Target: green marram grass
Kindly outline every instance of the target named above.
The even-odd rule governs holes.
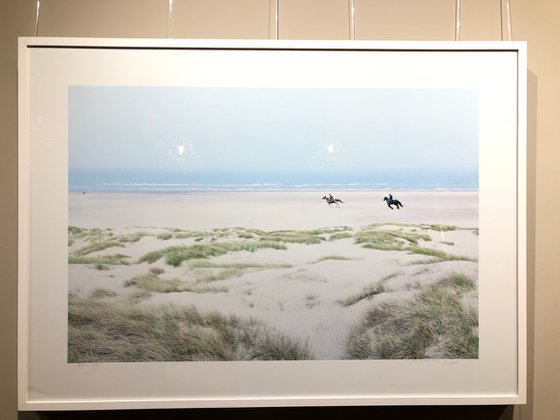
[[[210,231],[191,231],[176,229],[168,230],[161,233],[154,233],[146,230],[117,235],[110,230],[103,230],[96,228],[91,229],[68,226],[68,241],[69,247],[79,239],[85,245],[72,252],[71,256],[84,256],[111,248],[124,247],[128,244],[136,242],[145,237],[154,237],[161,240],[179,239],[184,240],[192,239],[197,242],[204,241],[214,243],[218,242],[221,246],[234,247],[239,245],[246,246],[251,243],[258,242],[262,243],[257,247],[274,247],[278,249],[286,249],[271,245],[270,242],[285,243],[318,244],[326,240],[326,235],[330,235],[329,240],[334,240],[351,237],[352,228],[345,226],[308,230],[287,230],[265,231],[256,229],[232,228],[217,228]],[[169,247],[173,249],[182,247]]]
[[[72,255],[77,256],[85,256],[92,253],[102,251],[109,248],[120,247],[125,247],[121,241],[110,239],[111,240],[106,240],[99,242],[95,242],[91,244],[81,248],[72,253]]]
[[[208,282],[224,280],[235,277],[238,277],[248,272],[255,272],[267,270],[292,268],[292,264],[270,264],[248,263],[213,263],[206,259],[190,260],[189,263],[189,267],[202,273],[202,275],[198,276],[198,282]]]
[[[309,263],[310,264],[316,264],[325,261],[349,261],[356,260],[355,258],[347,257],[348,256],[334,255],[328,255],[319,258]]]
[[[259,236],[259,241],[273,241],[287,243],[296,243],[310,245],[319,244],[327,239],[316,232],[310,231],[284,230],[280,231],[263,232]]]
[[[97,267],[99,264],[104,265],[126,265],[130,264],[130,257],[122,254],[113,254],[109,255],[89,256],[82,256],[70,255],[68,258],[68,264],[89,264],[93,265]]]
[[[343,299],[339,299],[337,302],[343,306],[350,306],[364,300],[369,299],[372,297],[389,291],[385,285],[386,282],[403,274],[403,272],[394,272],[386,275],[374,284],[364,286],[361,291],[355,294]]]
[[[454,231],[460,229],[459,227],[451,225],[437,224],[431,224],[425,225],[427,224],[422,224],[419,226],[423,229],[427,229],[435,231],[443,232]]]
[[[382,284],[378,284],[376,285],[372,285],[364,286],[360,292],[344,299],[338,300],[338,303],[345,307],[353,305],[363,300],[368,299],[376,295],[386,292],[386,287]]]
[[[451,273],[443,279],[436,285],[439,287],[447,287],[451,288],[461,294],[476,290],[477,287],[475,282],[468,275],[461,273]]]
[[[165,270],[163,268],[157,267],[151,267],[149,271],[151,274],[158,275],[165,273]]]
[[[327,239],[327,235],[330,235],[328,239],[330,241],[350,237],[352,237],[352,228],[345,226],[337,226],[337,227],[308,230],[285,230],[265,231],[257,229],[248,229],[236,228],[236,232],[237,236],[243,238],[256,239],[262,241],[275,241],[287,243],[294,243],[310,245],[319,244]]]
[[[124,283],[124,287],[133,287],[153,293],[176,293],[181,292],[204,293],[214,293],[227,292],[228,289],[224,287],[220,288],[200,287],[183,282],[180,278],[163,279],[159,275],[152,272],[147,273],[147,274],[136,276]]]
[[[180,361],[282,360],[308,360],[313,358],[307,344],[268,328],[263,324],[255,320],[223,315],[217,312],[201,313],[194,307],[176,307],[169,305],[153,307],[143,307],[125,302],[111,302],[103,299],[83,298],[70,294],[68,316],[68,363]]]
[[[111,229],[107,229],[103,230],[98,228],[86,229],[88,228],[82,228],[75,226],[68,226],[68,242],[69,246],[73,245],[76,241],[80,241],[84,244],[88,244],[92,245],[96,244],[100,244],[108,242],[116,242],[115,246],[118,246],[117,242],[119,238],[113,233]],[[81,252],[87,252],[87,248]],[[106,244],[103,246],[107,247]]]
[[[101,271],[105,271],[110,269],[109,266],[98,262],[94,264],[93,267],[94,268],[97,270]]]
[[[147,290],[141,289],[137,289],[125,297],[125,301],[131,304],[136,304],[143,300],[147,299],[153,296],[153,293]]]
[[[168,280],[161,279],[158,275],[150,272],[146,274],[133,277],[129,280],[125,281],[124,286],[127,287],[133,287],[150,292],[159,293],[169,293],[185,291],[186,285],[179,279],[175,278]]]
[[[216,236],[209,232],[197,231],[180,231],[175,233],[174,238],[177,239],[188,239],[192,238],[196,239],[198,238],[202,239],[207,238],[214,238],[212,237]]]
[[[117,294],[114,290],[106,288],[100,287],[99,287],[95,289],[90,293],[90,297],[95,299],[99,299],[111,297],[115,297],[118,295]]]
[[[254,269],[264,270],[269,269],[290,268],[293,266],[289,264],[272,264],[250,263],[214,263],[209,261],[205,259],[201,259],[197,260],[193,260],[189,262],[189,266],[193,268],[206,268],[229,269],[237,269],[239,270]]]
[[[206,259],[226,254],[232,252],[236,252],[245,251],[254,252],[258,250],[267,248],[283,250],[288,249],[281,243],[273,241],[234,241],[230,242],[201,243],[190,245],[168,247],[161,250],[151,252],[141,257],[139,261],[140,263],[144,262],[153,263],[164,257],[166,263],[177,268],[185,261],[195,259]]]
[[[118,237],[118,241],[121,243],[134,243],[139,241],[143,238],[149,236],[155,236],[155,234],[143,231],[140,231],[129,234],[122,235]]]
[[[431,242],[431,236],[424,231],[428,230],[437,231],[451,231],[459,229],[465,229],[449,225],[436,225],[382,224],[372,224],[358,232],[354,235],[356,243],[365,248],[387,251],[406,251],[410,254],[422,255],[433,257],[427,259],[415,260],[410,264],[428,264],[446,261],[466,261],[477,262],[475,258],[451,254],[437,249],[422,246],[424,243]],[[400,230],[381,228],[384,226],[392,226],[401,227]],[[413,228],[421,229],[425,232],[420,232]],[[444,242],[447,244],[453,244],[450,242]]]
[[[342,232],[338,233],[335,233],[329,236],[328,239],[330,242],[343,239],[349,239],[353,238],[353,234],[349,232]]]
[[[428,256],[433,257],[429,259],[417,260],[411,262],[412,265],[419,264],[428,264],[441,262],[446,261],[469,261],[474,262],[478,261],[474,258],[463,256],[451,254],[443,251],[430,248],[421,247],[417,246],[412,247],[408,248],[408,254],[414,254]]]
[[[363,320],[351,333],[347,345],[347,356],[352,359],[419,359],[426,358],[449,359],[473,359],[478,358],[479,344],[478,331],[478,312],[475,308],[467,307],[463,304],[462,298],[466,293],[476,293],[476,284],[466,275],[453,273],[433,285],[423,287],[413,299],[404,301],[400,300],[390,300],[372,308],[367,312]]]
[[[418,244],[418,240],[431,241],[431,237],[425,233],[406,232],[398,230],[387,230],[366,228],[355,234],[356,243],[362,245],[362,247],[366,248],[389,251],[402,251],[413,245]]]

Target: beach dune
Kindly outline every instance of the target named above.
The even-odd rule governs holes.
[[[73,227],[69,235],[69,293],[89,298],[105,289],[104,299],[114,302],[135,297],[134,304],[141,308],[156,308],[161,305],[194,306],[201,311],[215,311],[258,320],[271,328],[307,344],[315,359],[347,359],[349,337],[358,327],[368,312],[385,303],[410,301],[436,283],[461,274],[475,285],[461,294],[462,303],[470,310],[478,310],[478,193],[474,191],[399,191],[391,193],[404,204],[404,208],[391,210],[383,201],[386,191],[265,191],[255,192],[119,193],[69,193],[69,226]],[[194,246],[212,248],[212,256],[195,258],[185,253]],[[328,205],[321,197],[329,193],[344,202],[338,207]],[[179,261],[172,259],[171,251],[180,248],[183,255]],[[425,356],[444,357],[434,346]],[[264,247],[256,249],[242,248],[249,243],[259,243]],[[123,256],[120,263],[110,260],[115,255]],[[216,244],[226,244],[229,248],[222,252]]]

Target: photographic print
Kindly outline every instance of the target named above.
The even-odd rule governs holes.
[[[526,137],[526,45],[513,42],[438,42],[161,40],[21,38],[19,48],[19,135],[18,346],[19,409],[24,410],[60,410],[379,405],[520,404],[526,396]]]
[[[479,100],[477,90],[471,89],[69,86],[68,91],[68,363],[114,362],[393,359],[475,359],[479,357],[478,277]]]

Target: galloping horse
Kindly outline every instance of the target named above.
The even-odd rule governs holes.
[[[341,202],[343,205],[343,201],[337,198],[335,198],[330,194],[327,196],[323,196],[322,199],[326,201],[329,206],[331,206],[331,204],[335,204],[337,208],[338,207]]]
[[[389,208],[393,209],[392,205],[394,205],[399,209],[400,207],[404,207],[400,201],[393,198],[391,194],[389,194],[388,197],[384,197],[383,201],[386,201]]]

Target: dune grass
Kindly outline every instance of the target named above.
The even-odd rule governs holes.
[[[72,225],[68,226],[68,234],[71,235],[79,235],[83,233],[84,229],[76,226],[70,226]]]
[[[79,256],[84,256],[96,252],[102,251],[109,248],[118,247],[124,247],[123,243],[117,240],[109,239],[111,240],[104,240],[100,242],[95,242],[89,245],[83,247],[79,249],[72,253],[72,255]]]
[[[75,226],[68,226],[68,246],[72,246],[77,240],[84,244],[88,244],[92,245],[98,243],[105,243],[103,249],[107,248],[107,242],[115,242],[115,246],[118,246],[118,239],[111,229],[107,229],[103,230],[98,228],[94,228],[88,229]],[[86,248],[80,252],[84,252],[89,253]]]
[[[214,293],[227,292],[228,289],[224,287],[220,288],[201,287],[197,287],[191,284],[188,284],[177,278],[164,279],[154,272],[148,272],[147,274],[136,276],[124,283],[124,287],[131,287],[133,286],[148,292],[159,293],[175,293],[182,292],[205,293]]]
[[[175,307],[170,305],[144,308],[125,302],[112,302],[100,299],[82,298],[75,295],[69,295],[68,328],[68,363],[116,362],[183,361],[271,360],[285,360],[312,359],[312,355],[307,345],[277,332],[254,320],[248,320],[233,316],[225,316],[216,312],[200,313],[195,307]]]
[[[140,263],[144,262],[153,263],[164,257],[166,263],[175,267],[179,266],[185,261],[195,259],[205,259],[226,254],[232,252],[236,252],[245,251],[254,252],[260,249],[268,248],[284,250],[287,249],[285,245],[272,241],[237,241],[233,242],[220,242],[168,247],[161,250],[151,252],[142,256],[139,260]]]
[[[438,224],[420,224],[421,228],[426,229],[442,232],[454,231],[461,228],[452,225]]]
[[[410,223],[390,222],[371,223],[367,228],[372,229],[381,227],[386,226],[393,226],[397,227],[406,228],[426,230],[430,230],[438,232],[443,232],[461,230],[474,230],[471,228],[469,228],[452,225],[442,224],[436,224],[424,223],[414,224]]]
[[[104,230],[97,228],[88,229],[86,228],[82,228],[75,226],[68,226],[68,235],[74,238],[78,238],[88,242],[95,241],[105,238],[112,235],[110,230]]]
[[[157,267],[151,267],[149,271],[152,274],[159,275],[165,273],[165,270],[163,268]]]
[[[374,296],[385,292],[387,290],[383,284],[378,284],[376,285],[372,285],[364,286],[360,292],[347,298],[336,301],[343,306],[347,307],[355,304],[363,300],[368,299]]]
[[[89,229],[81,228],[74,226],[68,226],[68,246],[72,246],[76,240],[80,240],[82,244],[86,244],[70,253],[68,259],[68,264],[88,264],[99,270],[107,270],[109,265],[128,265],[130,262],[128,256],[122,254],[100,255],[90,255],[97,253],[113,248],[125,248],[127,243],[136,242],[145,236],[150,234],[146,232],[137,232],[127,235],[115,235],[110,229],[102,230],[97,228]]]
[[[103,230],[98,228],[94,228],[88,229],[75,226],[68,226],[68,237],[73,240],[79,239],[85,242],[98,247],[105,243],[113,241],[116,244],[123,244],[137,242],[144,237],[149,236],[157,236],[157,234],[146,231],[136,231],[131,233],[116,235],[114,233],[111,229],[107,229]]]
[[[315,260],[310,262],[309,264],[316,264],[325,261],[348,261],[357,260],[354,258],[338,255],[326,255],[328,256],[323,256]]]
[[[126,287],[130,287],[134,286],[140,289],[157,293],[163,293],[182,292],[184,284],[181,280],[175,278],[168,280],[161,279],[158,274],[150,273],[133,277],[129,280],[125,281],[124,286]]]
[[[338,232],[351,231],[354,229],[350,226],[344,225],[340,226],[328,227],[314,229],[311,231],[317,234],[330,234]]]
[[[175,233],[174,238],[177,239],[202,238],[211,237],[215,236],[213,234],[209,232],[199,231],[182,231]]]
[[[110,297],[115,297],[118,295],[117,294],[114,290],[106,288],[99,287],[95,289],[90,293],[90,297],[96,299],[100,299]]]
[[[428,235],[423,233],[407,232],[396,230],[382,230],[367,228],[357,233],[355,236],[356,243],[362,245],[362,247],[380,250],[393,250],[400,251],[408,248],[409,246],[418,244],[418,240],[431,241],[431,237]]]
[[[443,251],[430,248],[422,247],[418,246],[408,247],[408,254],[415,254],[429,256],[434,258],[420,260],[416,260],[410,263],[411,265],[422,264],[428,264],[441,262],[446,261],[467,261],[476,262],[477,260],[473,258],[469,257],[451,254]]]
[[[459,293],[467,293],[477,289],[476,283],[472,279],[472,278],[462,273],[455,273],[455,272],[448,275],[437,284],[438,287],[449,287],[455,290]]]
[[[464,306],[461,299],[465,293],[474,292],[476,288],[474,281],[467,276],[460,274],[451,274],[431,286],[424,286],[413,299],[405,301],[390,300],[374,307],[368,311],[360,325],[352,331],[347,344],[348,357],[354,359],[415,359],[426,358],[449,359],[472,359],[478,357],[478,313],[476,309]]]
[[[114,254],[110,255],[90,256],[80,256],[70,255],[68,258],[68,264],[80,264],[105,265],[128,265],[130,257],[122,254]]]
[[[328,237],[328,241],[334,241],[344,239],[348,239],[353,238],[353,234],[349,232],[339,232],[341,233],[336,233],[332,234]]]
[[[319,244],[327,239],[319,234],[312,231],[283,230],[282,230],[280,231],[263,232],[260,236],[259,241],[272,241],[288,243],[296,243],[310,245],[315,244]]]
[[[326,235],[330,235],[329,240],[335,240],[353,236],[349,233],[353,229],[345,225],[336,227],[315,229],[309,230],[285,230],[265,231],[257,229],[248,229],[236,228],[235,232],[238,237],[250,239],[257,239],[261,241],[274,241],[288,243],[295,243],[311,245],[318,244],[326,240]]]
[[[156,234],[144,231],[139,231],[128,234],[122,235],[121,234],[118,238],[119,242],[124,243],[134,243],[139,241],[143,238],[149,236],[156,236]]]
[[[293,266],[289,264],[270,264],[248,263],[213,263],[205,259],[195,260],[190,261],[189,265],[193,268],[207,268],[230,269],[237,269],[241,270],[252,269],[263,269],[261,270],[271,269],[290,268]]]
[[[125,301],[131,304],[136,304],[143,300],[147,299],[153,296],[153,293],[147,290],[142,289],[138,289],[124,297]]]
[[[385,293],[389,290],[385,287],[384,283],[391,279],[403,274],[402,272],[395,272],[386,275],[374,284],[364,286],[360,292],[356,294],[350,296],[344,299],[339,299],[337,302],[343,306],[347,307],[355,304],[363,300],[368,299],[374,296],[383,293]]]
[[[198,282],[210,282],[224,280],[235,277],[238,277],[248,272],[255,272],[267,270],[292,268],[292,264],[276,264],[242,263],[214,263],[204,259],[200,259],[198,260],[191,260],[189,263],[189,268],[199,270],[204,274],[198,277]]]

